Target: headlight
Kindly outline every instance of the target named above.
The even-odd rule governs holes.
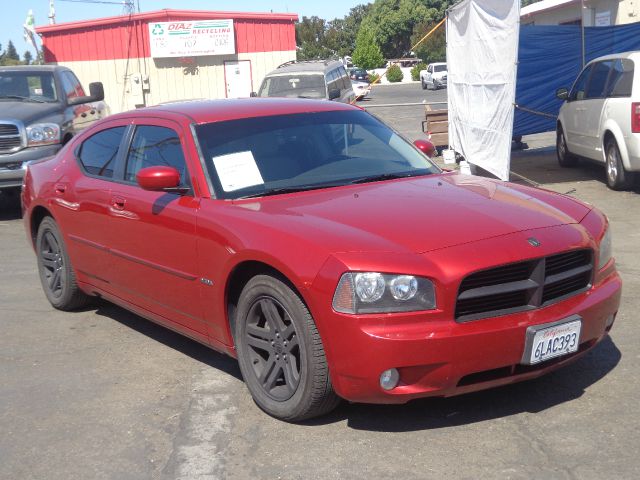
[[[612,257],[612,241],[610,228],[607,229],[600,242],[599,251],[598,269],[603,268],[606,264]]]
[[[39,124],[35,124],[31,125],[26,128],[28,144],[28,146],[39,146],[60,143],[60,127],[54,123],[43,123]]]
[[[433,283],[425,278],[408,275],[386,274],[375,272],[349,272],[342,275],[333,298],[333,307],[337,312],[350,314],[404,312],[426,310],[436,309],[435,293]]]

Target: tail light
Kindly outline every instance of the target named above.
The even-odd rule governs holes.
[[[632,108],[632,116],[631,120],[632,132],[635,133],[640,133],[640,103],[636,102],[637,103],[632,103],[631,110]]]

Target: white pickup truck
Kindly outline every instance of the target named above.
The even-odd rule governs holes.
[[[420,77],[422,89],[432,89],[436,90],[440,88],[446,88],[447,84],[447,63],[430,63],[426,69],[420,72]]]

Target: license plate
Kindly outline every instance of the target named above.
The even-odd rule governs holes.
[[[578,350],[580,341],[581,319],[577,315],[563,320],[549,324],[528,327],[526,334],[525,352],[523,356],[523,363],[533,365],[554,358],[572,353]]]

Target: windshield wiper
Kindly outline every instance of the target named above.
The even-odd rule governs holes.
[[[376,175],[368,176],[360,178],[354,180],[349,182],[351,184],[357,184],[388,180],[395,179],[426,175],[423,173],[410,172],[412,173],[388,173]]]
[[[245,195],[237,198],[240,199],[253,198],[266,196],[270,196],[282,194],[293,193],[312,190],[329,188],[334,187],[343,186],[344,184],[341,183],[337,184],[320,184],[306,185],[287,187],[283,187],[267,189],[261,192]]]
[[[44,101],[28,97],[17,95],[0,95],[0,99],[10,99],[25,100],[38,103],[45,103]]]

